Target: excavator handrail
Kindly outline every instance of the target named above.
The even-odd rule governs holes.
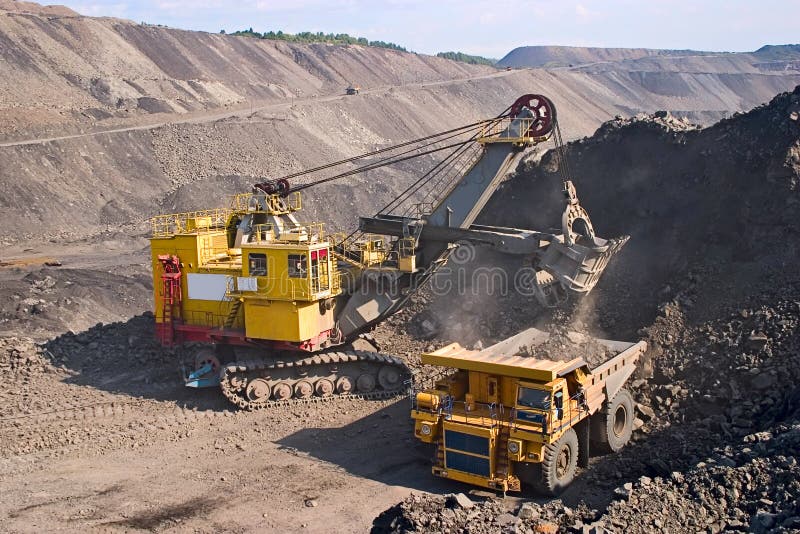
[[[197,232],[199,233],[208,232],[224,226],[233,212],[227,208],[216,208],[212,209],[158,215],[150,218],[151,230],[151,237],[155,238],[172,236],[176,234]]]

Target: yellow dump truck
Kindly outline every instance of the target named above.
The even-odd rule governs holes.
[[[563,350],[564,354],[549,354],[555,359],[538,359],[539,353],[549,351],[549,333],[531,328],[484,350],[468,350],[455,343],[422,356],[422,363],[449,369],[431,388],[412,391],[412,417],[415,421],[415,437],[437,447],[433,470],[434,475],[500,491],[521,491],[524,482],[540,492],[552,495],[558,494],[570,484],[578,466],[588,466],[590,443],[615,453],[630,440],[634,417],[632,396],[622,387],[634,371],[637,360],[646,349],[646,342],[631,343],[591,338],[577,334],[570,335],[576,351],[595,351],[597,356],[610,355],[609,359],[592,370],[583,357],[569,358],[569,342]]]

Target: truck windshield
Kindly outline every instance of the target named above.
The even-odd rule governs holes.
[[[550,391],[530,388],[520,387],[517,401],[519,405],[542,410],[549,410],[550,406]]]

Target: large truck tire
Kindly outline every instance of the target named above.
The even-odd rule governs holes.
[[[617,452],[623,448],[629,441],[632,435],[634,415],[634,404],[631,394],[625,389],[621,389],[611,401],[607,403],[601,420],[604,424],[604,439],[601,443],[601,447],[607,452]]]
[[[547,495],[556,496],[565,490],[573,480],[575,475],[578,461],[579,449],[578,437],[574,429],[570,428],[555,442],[548,445],[544,448],[543,459],[541,466],[541,475],[534,486],[537,492]]]

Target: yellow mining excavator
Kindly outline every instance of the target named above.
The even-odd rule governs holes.
[[[405,391],[409,372],[404,363],[394,356],[353,349],[354,341],[403,307],[412,294],[442,268],[461,243],[489,245],[502,252],[529,257],[536,275],[531,283],[541,301],[555,304],[569,294],[584,294],[593,288],[610,258],[628,238],[605,240],[596,236],[587,213],[581,208],[571,181],[564,178],[565,206],[560,233],[476,225],[476,218],[506,175],[515,169],[525,149],[553,138],[562,149],[554,105],[545,96],[524,94],[499,116],[277,179],[256,183],[251,192],[235,196],[225,208],[153,217],[151,243],[157,336],[164,345],[200,344],[185,382],[191,387],[220,386],[227,399],[243,409],[255,409],[288,402],[312,401],[337,395],[388,396]],[[372,217],[361,217],[359,229],[348,236],[327,234],[321,223],[300,222],[301,190],[320,184],[413,159],[431,166],[400,195]],[[303,176],[303,184],[292,186],[288,180]]]

